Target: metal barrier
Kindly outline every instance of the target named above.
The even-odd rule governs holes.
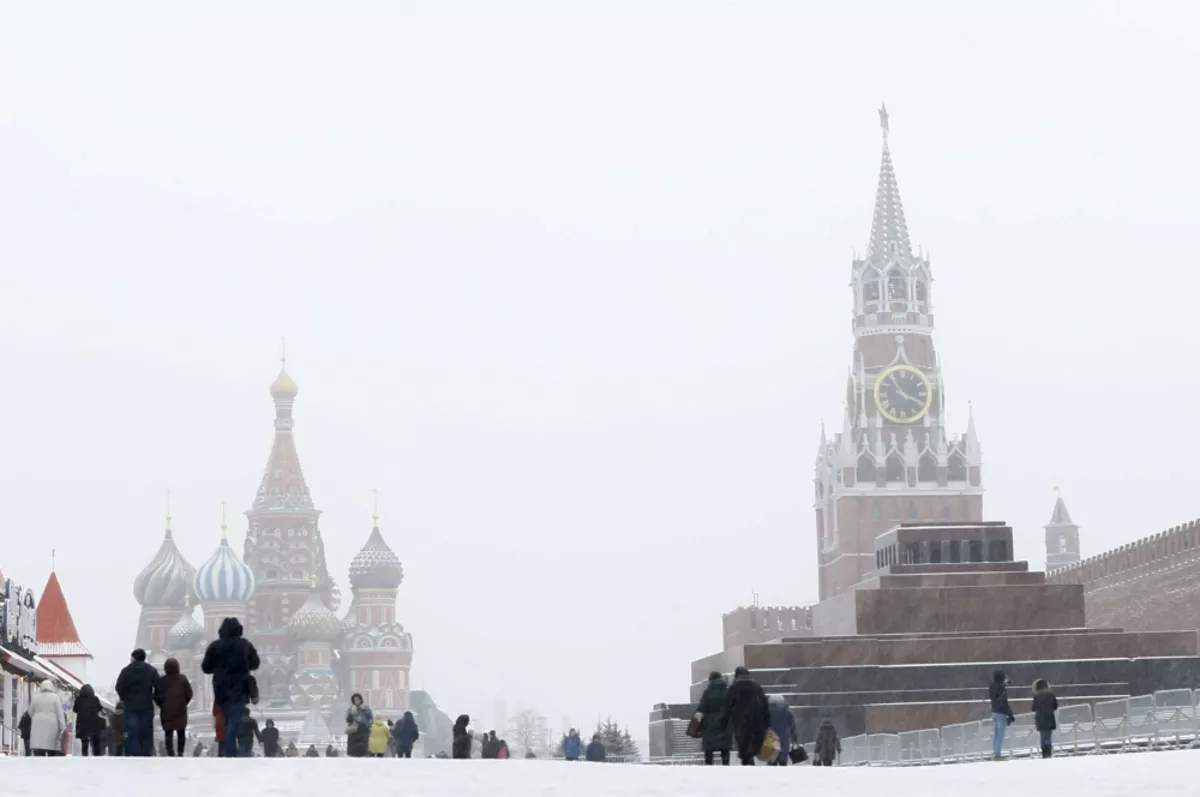
[[[1098,703],[1074,705],[1061,708],[1056,715],[1057,728],[1052,737],[1056,755],[1075,755],[1099,753],[1119,753],[1158,749],[1200,747],[1200,690],[1177,689]],[[989,759],[993,754],[993,722],[989,719],[897,734],[875,734],[854,736],[842,740],[842,753],[837,763],[841,766],[906,766],[956,763]],[[1036,728],[1033,713],[1016,715],[1007,729],[1003,749],[1008,757],[1040,756],[1040,735]]]

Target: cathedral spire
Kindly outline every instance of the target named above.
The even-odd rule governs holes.
[[[884,104],[879,110],[882,139],[882,152],[876,199],[867,256],[868,260],[877,266],[883,266],[895,260],[906,263],[912,259],[912,250],[887,138],[890,131],[888,112]]]
[[[313,512],[314,508],[302,471],[295,445],[293,430],[294,423],[292,412],[298,387],[286,370],[286,356],[281,356],[281,370],[269,389],[277,413],[274,423],[275,436],[265,471],[253,504],[252,511],[292,511]]]

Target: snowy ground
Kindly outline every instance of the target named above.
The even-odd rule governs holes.
[[[257,759],[252,760],[69,758],[61,759],[0,758],[0,792],[18,797],[77,797],[81,795],[119,795],[123,797],[211,797],[229,794],[263,797],[275,795],[403,795],[407,797],[609,797],[657,797],[664,794],[692,797],[736,797],[757,792],[770,795],[836,794],[840,797],[927,797],[933,795],[983,797],[1023,795],[1196,795],[1200,790],[1200,750],[970,764],[920,768],[764,768],[616,765],[528,761]]]

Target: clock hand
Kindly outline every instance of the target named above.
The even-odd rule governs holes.
[[[904,391],[899,385],[894,374],[889,379],[899,395],[910,402],[919,403],[909,395],[904,392]]]

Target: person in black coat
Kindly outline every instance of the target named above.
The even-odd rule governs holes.
[[[135,757],[154,757],[154,730],[153,723],[156,706],[164,699],[164,683],[156,668],[147,662],[145,650],[138,648],[131,655],[131,662],[119,674],[115,688],[124,705],[125,719],[125,749],[127,755]]]
[[[406,711],[401,719],[394,725],[392,733],[395,752],[398,757],[411,759],[413,748],[420,735],[417,723],[411,711]]]
[[[201,665],[202,672],[211,676],[214,701],[220,708],[226,726],[222,746],[222,756],[235,758],[238,754],[238,728],[255,689],[252,673],[260,667],[259,656],[253,644],[243,638],[243,627],[236,618],[228,617],[223,620],[218,632],[218,639],[212,642],[206,650]]]
[[[106,725],[102,713],[102,706],[91,685],[84,684],[74,702],[73,711],[76,717],[75,724],[75,734],[81,744],[82,755],[86,757],[90,754],[94,756],[102,756],[102,738]]]
[[[32,752],[30,744],[32,727],[32,717],[27,709],[22,715],[18,724],[18,730],[23,744],[24,756],[31,756]]]
[[[273,720],[267,719],[265,725],[260,734],[264,757],[282,757],[283,753],[280,743],[280,733]]]
[[[455,722],[452,731],[453,738],[452,745],[452,757],[455,759],[469,759],[471,754],[472,739],[467,730],[470,720],[469,715],[463,714],[458,717]]]
[[[729,766],[734,737],[725,717],[728,685],[722,673],[714,671],[710,673],[708,683],[694,712],[699,718],[702,746],[706,765],[713,765],[715,757],[719,753],[722,766]]]
[[[736,668],[734,683],[728,688],[725,707],[725,721],[731,729],[737,744],[738,753],[741,764],[752,766],[763,745],[770,723],[768,702],[764,689],[752,678],[749,669],[741,665]]]
[[[994,729],[993,748],[993,760],[1001,760],[1003,747],[1007,726],[1013,724],[1014,716],[1008,700],[1007,690],[1008,680],[1003,670],[995,670],[989,689],[989,697]]]
[[[1058,708],[1057,700],[1045,679],[1037,679],[1033,685],[1033,691],[1032,710],[1035,716],[1035,724],[1040,736],[1042,758],[1050,758],[1052,754],[1052,736],[1057,727],[1056,720],[1056,712]]]
[[[256,741],[262,744],[262,736],[256,719],[251,715],[250,708],[246,707],[243,712],[236,731],[236,740],[239,757],[253,757],[253,749]]]

